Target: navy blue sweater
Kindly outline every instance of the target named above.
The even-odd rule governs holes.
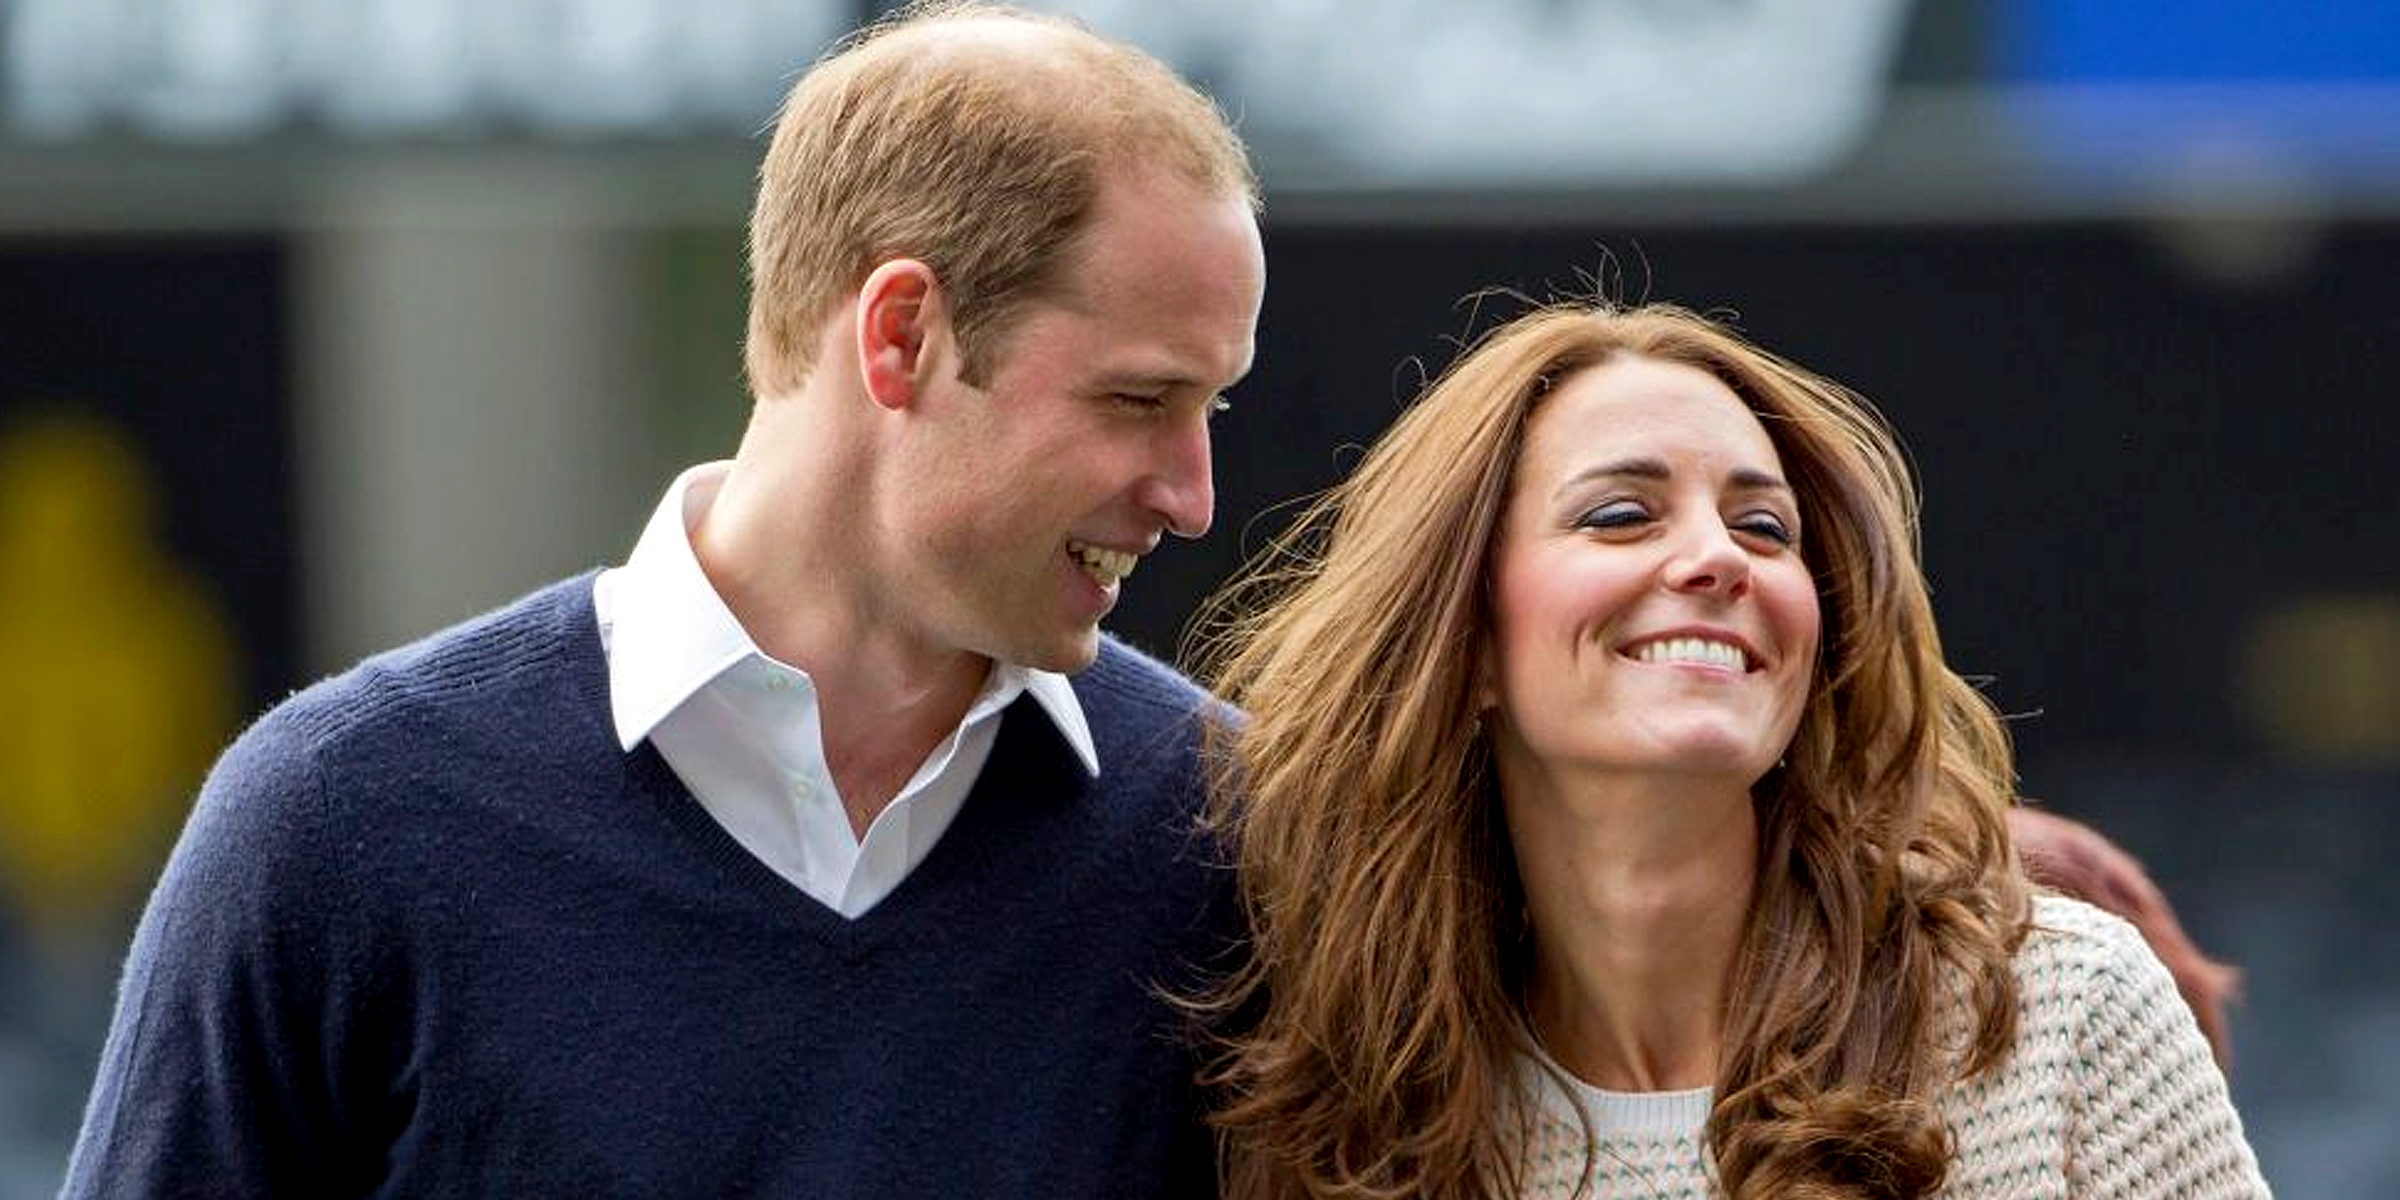
[[[854,922],[812,902],[737,845],[647,746],[622,752],[608,725],[607,672],[584,576],[313,687],[275,709],[234,744],[214,770],[138,929],[66,1196],[1144,1196],[1213,1190],[1182,1019],[1158,997],[1231,943],[1229,878],[1194,831],[1198,690],[1114,641],[1076,682],[1104,769],[1093,781],[1027,697],[1006,712],[996,747],[955,824],[897,891]]]

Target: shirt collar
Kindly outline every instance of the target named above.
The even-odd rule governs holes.
[[[740,663],[765,656],[717,594],[699,565],[688,532],[713,501],[731,463],[715,462],[688,468],[670,485],[627,560],[609,579],[608,648],[612,719],[621,747],[630,751],[691,696]],[[1099,775],[1097,752],[1085,714],[1066,676],[1001,662],[966,716],[971,722],[1029,692],[1091,776]]]
[[[671,484],[625,564],[611,582],[609,666],[612,717],[621,746],[628,751],[645,739],[670,713],[728,669],[761,652],[709,583],[690,546],[689,527],[711,502],[730,464],[719,462],[689,468]]]
[[[1084,712],[1069,680],[1060,673],[1002,664],[1002,671],[1021,673],[1024,678],[1024,690],[1032,695],[1039,707],[1047,713],[1063,738],[1075,752],[1088,774],[1096,779],[1101,772],[1096,749]]]

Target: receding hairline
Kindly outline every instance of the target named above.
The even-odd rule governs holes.
[[[839,41],[793,83],[774,122],[750,219],[751,327],[743,358],[756,391],[786,389],[813,369],[820,322],[877,262],[905,256],[925,260],[959,290],[962,340],[977,363],[1016,305],[1050,289],[1069,241],[1087,224],[1104,172],[1136,164],[1228,191],[1246,202],[1254,220],[1260,206],[1259,182],[1238,136],[1215,101],[1155,56],[1066,17],[967,0],[910,6]]]
[[[1077,23],[1061,17],[1003,9],[968,8],[957,12],[933,15],[898,25],[871,40],[870,45],[889,41],[901,45],[916,44],[920,51],[942,52],[968,43],[979,49],[1031,54],[1052,52],[1069,47],[1098,48],[1108,44],[1102,38]]]
[[[944,7],[868,29],[863,37],[839,47],[830,61],[866,61],[899,56],[902,70],[909,74],[959,68],[1005,80],[1022,80],[1018,72],[1029,70],[1045,75],[1069,71],[1080,61],[1108,57],[1119,47],[1068,18],[1001,7],[966,5]],[[1029,91],[1036,81],[1023,81]]]
[[[1213,100],[1177,73],[1173,66],[1135,45],[1110,38],[1069,17],[971,1],[909,10],[838,49],[819,69],[839,64],[843,71],[873,70],[898,80],[974,79],[1032,110],[1056,104],[1061,96],[1083,111],[1061,123],[1108,133],[1097,140],[1106,158],[1140,158],[1145,147],[1166,144],[1184,148],[1169,155],[1194,183],[1225,186],[1241,194],[1255,215],[1261,205],[1258,182],[1231,124]],[[1197,104],[1224,138],[1223,158],[1200,146],[1213,139],[1196,130],[1164,136],[1136,117],[1178,91]]]

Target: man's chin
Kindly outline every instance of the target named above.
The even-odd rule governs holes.
[[[1039,647],[1028,646],[1025,656],[1013,660],[1020,666],[1062,674],[1073,675],[1091,666],[1098,656],[1099,632],[1096,625],[1068,634],[1047,640]]]
[[[1065,664],[1051,669],[1064,674],[1074,674],[1088,668],[1096,661],[1099,650],[1099,631],[1097,625],[1086,629],[1073,641],[1071,651],[1066,657]]]

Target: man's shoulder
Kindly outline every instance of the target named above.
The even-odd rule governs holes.
[[[590,602],[590,574],[549,584],[501,607],[372,657],[294,693],[263,716],[242,739],[301,745],[320,752],[430,722],[495,728],[525,725],[527,691],[589,690],[594,685],[605,702],[605,661],[600,656]],[[554,710],[541,719],[554,722],[561,715]]]
[[[1095,663],[1071,679],[1099,752],[1104,776],[1119,775],[1113,768],[1140,764],[1151,770],[1182,776],[1195,772],[1199,748],[1208,727],[1224,720],[1232,711],[1174,668],[1131,645],[1104,634]]]
[[[1093,721],[1115,718],[1149,723],[1185,720],[1224,707],[1180,671],[1142,650],[1111,635],[1103,634],[1095,663],[1072,678],[1075,689]]]
[[[514,789],[496,783],[545,766],[594,759],[579,748],[614,745],[606,734],[605,671],[578,664],[572,631],[578,607],[589,624],[589,582],[585,579],[556,583],[480,617],[377,656],[295,693],[259,718],[227,748],[210,771],[190,822],[194,861],[235,861],[247,854],[306,861],[340,841],[346,854],[367,855],[397,831],[418,830],[427,813],[465,813],[464,796],[502,802]]]

